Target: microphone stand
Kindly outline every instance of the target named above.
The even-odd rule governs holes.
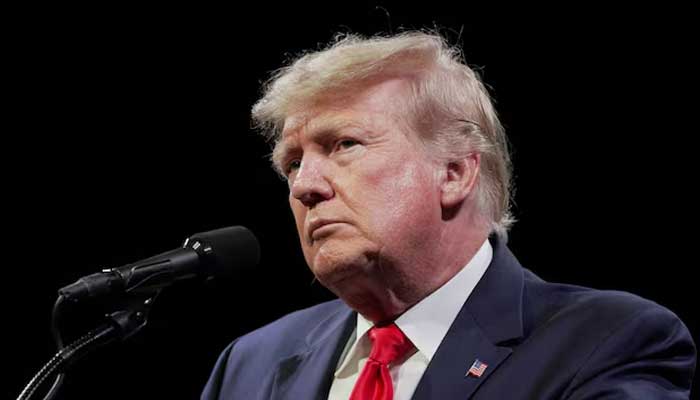
[[[63,342],[58,325],[58,321],[64,302],[63,296],[59,296],[53,311],[53,326],[54,338],[59,350],[39,371],[24,388],[16,400],[30,400],[40,386],[53,374],[57,374],[53,384],[43,400],[50,400],[57,394],[63,382],[64,374],[72,364],[96,349],[111,343],[117,340],[124,341],[140,331],[147,323],[150,310],[155,299],[162,289],[155,289],[148,291],[144,291],[137,294],[131,293],[127,299],[125,307],[106,316],[107,321],[102,325],[84,335],[67,346],[63,347]]]

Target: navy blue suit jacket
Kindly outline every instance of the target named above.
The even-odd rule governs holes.
[[[431,361],[414,394],[413,399],[688,399],[696,361],[695,346],[687,329],[673,313],[655,303],[624,292],[606,291],[546,282],[521,266],[505,245],[499,239],[493,239],[494,256],[491,264],[463,307]],[[201,397],[206,400],[327,399],[336,366],[345,344],[354,328],[356,314],[341,301],[336,300],[290,314],[231,343],[221,355]],[[476,358],[489,365],[481,378],[465,374]]]

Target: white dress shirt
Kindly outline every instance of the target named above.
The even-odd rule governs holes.
[[[460,310],[483,275],[491,261],[493,250],[487,239],[466,266],[444,285],[401,315],[394,322],[416,347],[416,351],[400,363],[394,363],[389,366],[394,390],[394,400],[410,400],[423,374]],[[348,341],[338,363],[329,394],[329,400],[348,400],[358,377],[370,353],[371,343],[367,333],[373,324],[358,313],[355,331]]]

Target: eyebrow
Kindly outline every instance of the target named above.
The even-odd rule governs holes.
[[[313,125],[307,134],[310,141],[315,142],[321,138],[348,128],[359,128],[367,132],[366,127],[361,123],[355,120],[343,119],[329,119]],[[271,157],[276,170],[281,173],[285,173],[283,163],[288,154],[292,153],[296,150],[298,141],[296,138],[292,139],[285,139],[283,132],[283,137],[275,144]],[[307,129],[308,125],[304,124],[294,130],[296,132],[303,129]]]

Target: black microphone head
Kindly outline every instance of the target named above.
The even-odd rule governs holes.
[[[260,250],[258,241],[250,230],[242,226],[232,226],[195,234],[185,241],[184,247],[190,247],[207,258],[207,272],[213,277],[231,278],[235,273],[257,266],[260,258]]]

